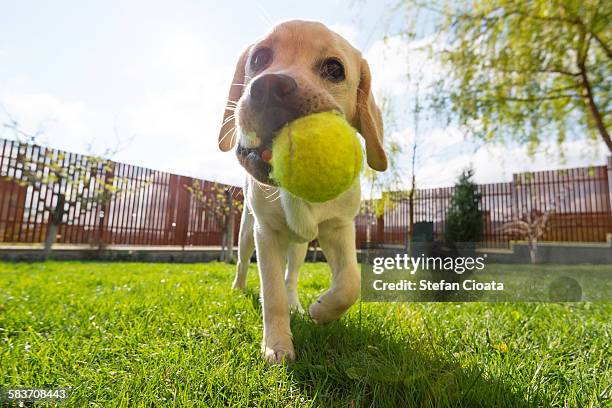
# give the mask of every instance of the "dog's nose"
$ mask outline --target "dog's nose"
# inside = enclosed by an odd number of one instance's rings
[[[288,75],[280,74],[267,74],[258,78],[251,84],[250,91],[250,96],[253,102],[262,106],[279,106],[286,103],[288,97],[292,95],[297,89],[297,84],[295,80]]]

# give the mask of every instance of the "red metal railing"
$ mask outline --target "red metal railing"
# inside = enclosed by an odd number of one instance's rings
[[[122,163],[111,162],[100,183],[93,180],[74,184],[68,191],[64,185],[63,193],[67,193],[68,199],[83,196],[95,197],[105,183],[111,183],[118,191],[125,190],[110,200],[82,202],[71,205],[65,213],[57,235],[57,243],[97,245],[101,243],[113,245],[170,245],[193,246],[220,245],[222,239],[223,229],[213,211],[218,190],[228,189],[240,201],[242,192],[236,187],[200,180],[200,188],[212,203],[207,205],[196,199],[186,187],[193,185],[193,178],[181,176]],[[57,194],[51,182],[40,185],[21,185],[17,181],[23,173],[24,159],[18,159],[19,155],[43,162],[57,159],[59,153],[62,165],[79,169],[86,168],[86,156],[0,139],[0,242],[11,243],[39,243],[44,241],[50,222],[50,211],[57,203]],[[236,217],[234,236],[237,237],[240,213]]]
[[[612,233],[612,209],[610,201],[610,174],[612,174],[612,158],[610,162],[607,166],[598,166],[515,174],[512,182],[485,184],[477,186],[482,195],[481,206],[485,222],[484,245],[488,247],[507,247],[512,239],[522,238],[505,231],[503,226],[514,220],[525,219],[530,211],[551,212],[546,231],[540,241],[593,242],[604,242],[608,234]],[[391,192],[392,197],[387,204],[382,216],[378,217],[368,214],[360,214],[356,221],[358,246],[362,246],[367,242],[368,222],[370,226],[370,242],[405,245],[410,234],[409,199],[407,191]],[[449,209],[454,192],[454,186],[445,188],[421,189],[416,191],[414,199],[414,222],[424,221],[434,223],[434,239],[443,239],[446,213]]]

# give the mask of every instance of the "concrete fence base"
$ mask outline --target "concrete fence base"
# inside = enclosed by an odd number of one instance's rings
[[[80,261],[89,260],[112,261],[151,262],[203,262],[218,261],[221,256],[221,248],[213,246],[207,247],[144,247],[110,246],[103,250],[86,246],[58,245],[52,252],[49,259],[65,261],[69,260]],[[612,266],[612,234],[609,233],[607,243],[538,243],[538,262],[545,264],[607,264]],[[520,264],[526,264],[530,262],[529,250],[527,242],[516,241],[511,243],[510,249],[481,249],[476,251],[486,253],[488,263]],[[6,245],[0,247],[0,260],[9,261],[39,261],[43,259],[43,251],[42,246]],[[306,262],[319,261],[325,261],[324,253],[319,249],[315,252],[310,248],[306,258]],[[358,260],[362,259],[362,251],[358,250]],[[235,256],[237,248],[233,248]],[[394,248],[395,254],[399,250]],[[254,255],[253,261],[257,261]]]
[[[152,247],[146,247],[110,246],[103,250],[96,249],[89,246],[69,245],[57,245],[52,251],[49,259],[61,261],[115,261],[138,262],[179,262],[183,263],[208,262],[220,260],[222,251],[219,246],[195,247],[170,247],[166,246]],[[39,245],[30,246],[20,245],[5,246],[0,246],[0,260],[30,262],[43,260],[43,248]],[[310,248],[305,261],[324,261],[325,259],[320,249],[315,252]],[[234,256],[237,256],[237,247],[234,247]],[[256,261],[255,254],[251,260]]]
[[[219,260],[221,256],[221,247],[200,247],[194,248],[168,247],[109,247],[103,250],[96,249],[88,246],[58,246],[52,250],[49,260],[55,260],[66,261],[70,260],[79,261],[89,260],[110,261],[155,262],[207,262]],[[43,250],[39,247],[11,246],[0,246],[0,259],[7,261],[38,261],[43,259]]]
[[[569,243],[561,242],[553,243],[545,242],[537,244],[537,262],[543,264],[606,264],[612,266],[612,234],[607,234],[607,243]],[[511,242],[510,249],[483,249],[478,251],[482,253],[486,253],[488,262],[493,263],[516,264],[525,264],[530,263],[529,247],[527,242],[521,241]]]

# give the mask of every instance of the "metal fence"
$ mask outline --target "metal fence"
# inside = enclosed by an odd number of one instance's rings
[[[67,197],[64,211],[55,242],[68,244],[113,245],[169,245],[192,246],[221,245],[223,231],[216,205],[220,192],[228,191],[236,200],[241,201],[241,190],[235,187],[198,179],[198,188],[203,194],[194,194],[186,187],[192,187],[194,179],[187,177],[111,161],[91,160],[88,156],[14,142],[0,139],[0,243],[39,243],[45,240],[54,208],[61,193]],[[66,169],[64,180],[51,177],[49,168],[55,165]],[[26,172],[38,172],[36,179],[40,182],[20,183],[15,180],[25,179]],[[108,193],[111,197],[99,199],[103,193]],[[234,225],[239,225],[239,212]],[[28,165],[39,169],[27,169]]]
[[[512,182],[485,184],[477,186],[482,196],[481,205],[485,224],[483,245],[487,247],[508,247],[510,240],[524,238],[506,231],[505,226],[517,220],[527,220],[528,214],[550,212],[546,230],[540,241],[591,242],[604,242],[612,230],[611,183],[612,172],[612,157],[608,165],[514,174]],[[378,217],[368,213],[360,214],[356,220],[358,245],[363,245],[369,238],[370,242],[405,245],[410,235],[410,201],[407,191],[392,192],[382,216]],[[415,222],[426,221],[434,224],[434,239],[443,240],[446,215],[454,194],[454,187],[416,190],[413,201]]]
[[[240,188],[115,162],[105,162],[105,166],[82,155],[0,139],[0,243],[39,243],[45,240],[54,208],[61,193],[67,197],[68,203],[58,231],[57,242],[69,244],[152,245],[207,246],[221,244],[223,232],[219,211],[223,194],[229,194],[239,203],[242,199]],[[503,226],[512,221],[523,219],[531,212],[551,211],[543,241],[603,242],[612,230],[611,185],[612,163],[611,158],[607,166],[515,174],[512,182],[478,185],[482,197],[481,206],[485,222],[484,245],[488,247],[507,247],[510,240],[522,238],[504,231]],[[357,245],[362,248],[366,242],[405,245],[410,235],[410,202],[407,191],[391,192],[382,217],[363,211],[356,219]],[[433,223],[435,239],[443,239],[446,214],[451,204],[454,187],[416,190],[413,202],[414,222],[425,221]],[[65,174],[79,181],[70,183],[63,180],[41,183],[17,183],[28,171],[44,175],[53,165],[68,169]],[[109,184],[114,194],[106,200],[92,199],[108,189]],[[240,215],[236,211],[233,234],[236,242]]]

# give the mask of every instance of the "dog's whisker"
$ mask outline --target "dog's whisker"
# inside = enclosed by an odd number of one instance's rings
[[[225,132],[225,134],[220,138],[219,143],[220,144],[224,143],[224,142],[226,138],[229,134],[229,133],[233,131],[235,135],[236,130],[235,127],[234,127]],[[233,135],[232,136],[233,138]]]
[[[265,200],[269,203],[273,203],[278,200],[280,199],[280,195],[276,195],[276,196],[272,198],[268,198]]]
[[[231,121],[235,119],[235,115],[233,114],[229,116],[228,117],[222,124],[222,126],[223,126]]]
[[[276,195],[280,196],[280,192],[277,188],[276,190],[267,196],[266,197],[267,200],[274,196],[275,195]]]
[[[233,128],[228,130],[227,130],[222,137],[220,141],[224,141],[224,139],[228,136],[231,131],[236,130]]]
[[[232,137],[230,145],[231,144],[233,147],[236,143],[236,128],[234,128],[234,133],[232,133]]]
[[[264,185],[263,187],[266,193],[273,189],[275,189],[275,187],[268,185]]]
[[[261,191],[265,194],[267,194],[269,190],[270,186],[268,186],[258,182],[256,182],[256,184]]]
[[[278,200],[279,198],[280,200],[280,193],[278,196],[271,200],[268,201],[271,203],[272,203]]]
[[[260,184],[262,183],[255,183],[262,192],[263,192],[265,191],[261,188]]]

